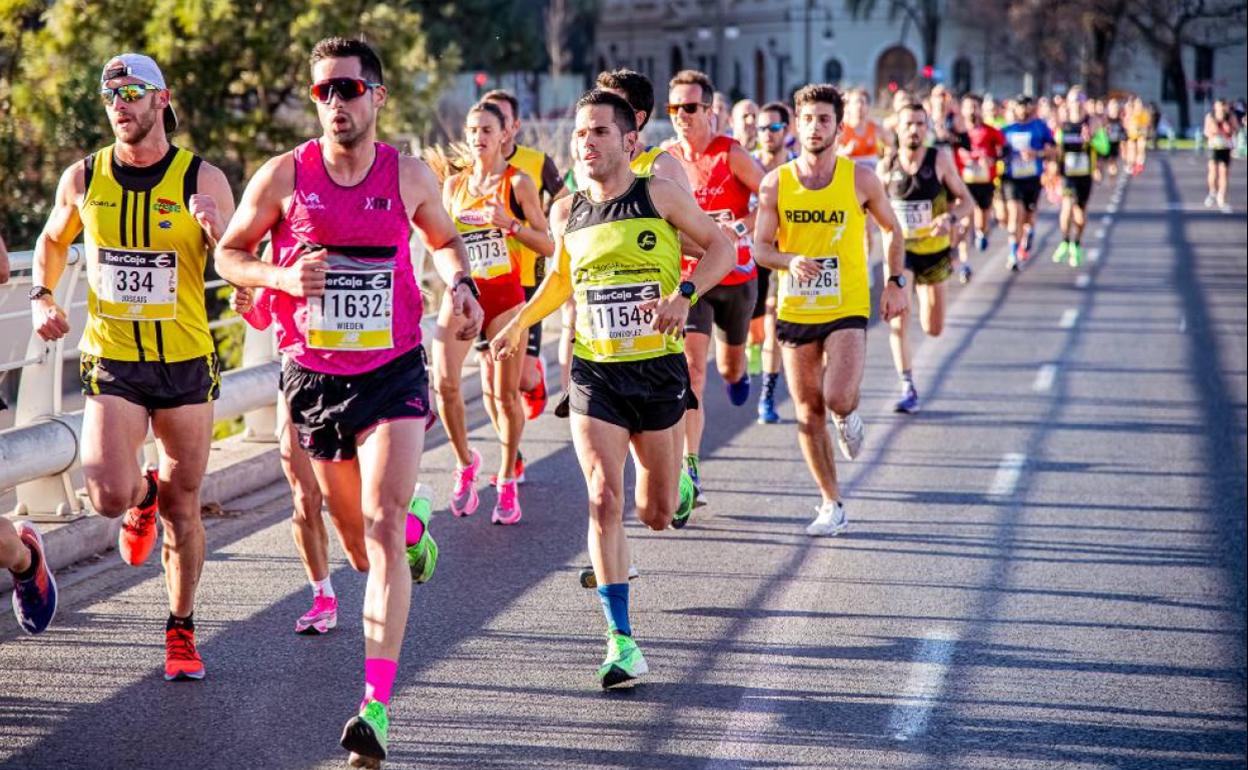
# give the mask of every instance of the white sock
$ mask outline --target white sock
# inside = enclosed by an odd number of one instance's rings
[[[332,584],[332,579],[328,575],[325,579],[318,581],[310,581],[315,596],[323,596],[327,598],[335,598],[335,593]]]

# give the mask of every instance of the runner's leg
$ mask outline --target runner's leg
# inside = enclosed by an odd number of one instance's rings
[[[809,470],[820,490],[824,503],[839,501],[840,496],[833,454],[833,444],[827,428],[827,407],[824,397],[824,347],[816,343],[795,347],[783,346],[782,351],[786,381],[793,400],[798,428],[799,445]]]
[[[86,488],[93,508],[100,515],[110,518],[120,517],[144,499],[148,491],[147,481],[135,461],[148,433],[149,415],[145,408],[117,396],[100,395],[87,397],[85,401],[81,453]]]
[[[196,588],[202,571],[205,553],[205,534],[201,514],[199,494],[211,446],[214,408],[212,403],[204,403],[153,411],[152,426],[160,456],[158,495],[158,510],[164,529],[162,553],[171,614],[184,619],[193,613]]]
[[[433,365],[435,376],[435,389],[439,412],[459,467],[465,467],[473,463],[468,438],[465,406],[462,393],[462,370],[464,361],[472,344],[471,340],[457,340],[456,333],[460,320],[453,317],[453,308],[448,297],[444,296],[439,311],[433,346]]]
[[[944,327],[947,295],[945,282],[915,286],[920,308],[920,322],[925,333],[930,337],[937,337],[941,335]]]
[[[624,427],[574,412],[570,415],[573,444],[588,488],[589,508],[588,548],[598,587],[628,582],[629,550],[622,518],[624,465],[629,451],[630,435]]]

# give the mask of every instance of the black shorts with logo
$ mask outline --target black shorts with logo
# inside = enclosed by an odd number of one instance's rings
[[[949,248],[938,252],[929,254],[922,254],[905,251],[905,268],[914,274],[916,284],[921,285],[939,284],[948,279],[953,273],[953,267]]]
[[[434,420],[430,406],[426,355],[422,346],[418,346],[375,369],[356,375],[337,375],[313,371],[288,360],[283,366],[281,386],[288,404],[290,419],[298,433],[301,445],[313,459],[324,461],[346,461],[356,458],[356,436],[380,423],[406,419],[425,419],[427,428]]]
[[[1210,161],[1216,164],[1230,165],[1231,161],[1232,153],[1230,148],[1221,148],[1217,149],[1211,149]]]
[[[1063,177],[1063,195],[1074,199],[1076,204],[1081,208],[1086,208],[1092,189],[1092,178],[1089,174],[1084,176]]]
[[[605,363],[574,357],[570,369],[569,403],[571,411],[623,427],[632,434],[664,430],[676,424],[687,410],[699,408],[691,389],[687,365],[684,354],[669,354],[651,359]]]
[[[996,188],[992,182],[985,183],[967,183],[966,185],[977,208],[981,210],[986,210],[992,207],[994,193]]]
[[[857,329],[865,331],[868,325],[868,318],[864,316],[848,316],[827,322],[808,324],[777,320],[777,339],[781,345],[788,347],[799,347],[809,344],[817,343],[821,345],[832,333],[845,329]]]
[[[1003,193],[1006,201],[1020,201],[1027,211],[1035,211],[1042,190],[1039,176],[1016,179],[1005,178],[1002,183]]]
[[[126,361],[101,357],[83,353],[80,358],[80,379],[83,394],[89,396],[117,396],[151,411],[177,408],[183,406],[212,402],[220,396],[219,360],[215,353],[183,361],[168,363],[156,361]]]
[[[719,338],[734,346],[746,344],[757,297],[758,281],[752,280],[740,284],[716,286],[700,296],[695,304],[690,308],[685,327],[686,333],[701,333],[710,336],[713,329],[717,329]]]

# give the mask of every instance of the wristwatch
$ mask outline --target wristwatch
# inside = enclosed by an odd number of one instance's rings
[[[471,276],[465,275],[458,280],[452,287],[452,292],[461,285],[466,285],[473,297],[479,299],[480,295],[479,289]]]
[[[697,302],[698,297],[695,284],[691,281],[686,280],[679,282],[678,291],[680,295],[688,300],[691,305]]]
[[[887,282],[895,284],[899,288],[905,288],[907,282],[904,274],[898,274],[889,277]]]
[[[507,229],[508,235],[514,237],[515,237],[522,228],[524,224],[518,219],[513,219]]]
[[[51,295],[53,291],[43,286],[35,285],[31,287],[28,293],[28,298],[32,302],[41,298],[41,297]]]

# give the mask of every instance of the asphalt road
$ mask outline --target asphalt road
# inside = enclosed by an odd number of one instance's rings
[[[970,287],[953,287],[949,329],[921,346],[915,370],[925,409],[916,417],[891,414],[896,388],[883,327],[872,327],[862,410],[869,432],[859,461],[840,464],[852,529],[842,538],[811,540],[802,532],[818,496],[797,451],[790,403],[781,426],[755,426],[753,407],[733,409],[716,379],[709,387],[704,474],[714,517],[680,532],[652,533],[629,521],[637,565],[632,621],[653,672],[637,689],[603,694],[592,677],[604,649],[597,598],[574,582],[585,556],[585,493],[564,423],[546,416],[529,427],[523,445],[530,460],[521,527],[490,527],[491,491],[483,494],[483,514],[459,521],[440,512],[433,525],[444,555],[433,583],[417,588],[393,711],[390,768],[640,768],[653,770],[1051,768],[1245,768],[1245,553],[1246,253],[1244,164],[1234,165],[1233,216],[1204,210],[1203,166],[1189,155],[1157,156],[1116,202],[1112,183],[1098,188],[1085,243],[1098,258],[1077,271],[1046,259],[1056,244],[1052,211],[1043,214],[1036,257],[1021,276],[1005,272],[1001,234]],[[311,598],[289,536],[286,489],[275,486],[209,523],[210,549],[196,619],[209,677],[201,683],[167,684],[161,678],[164,596],[158,560],[134,570],[110,555],[62,574],[63,603],[54,628],[40,638],[23,637],[7,614],[0,622],[0,768],[331,768],[346,764],[335,741],[361,695],[361,579],[334,553],[341,626],[325,638],[296,637],[290,628]],[[445,496],[453,460],[440,435],[426,456],[427,479]],[[487,427],[478,408],[473,433],[492,459]]]

